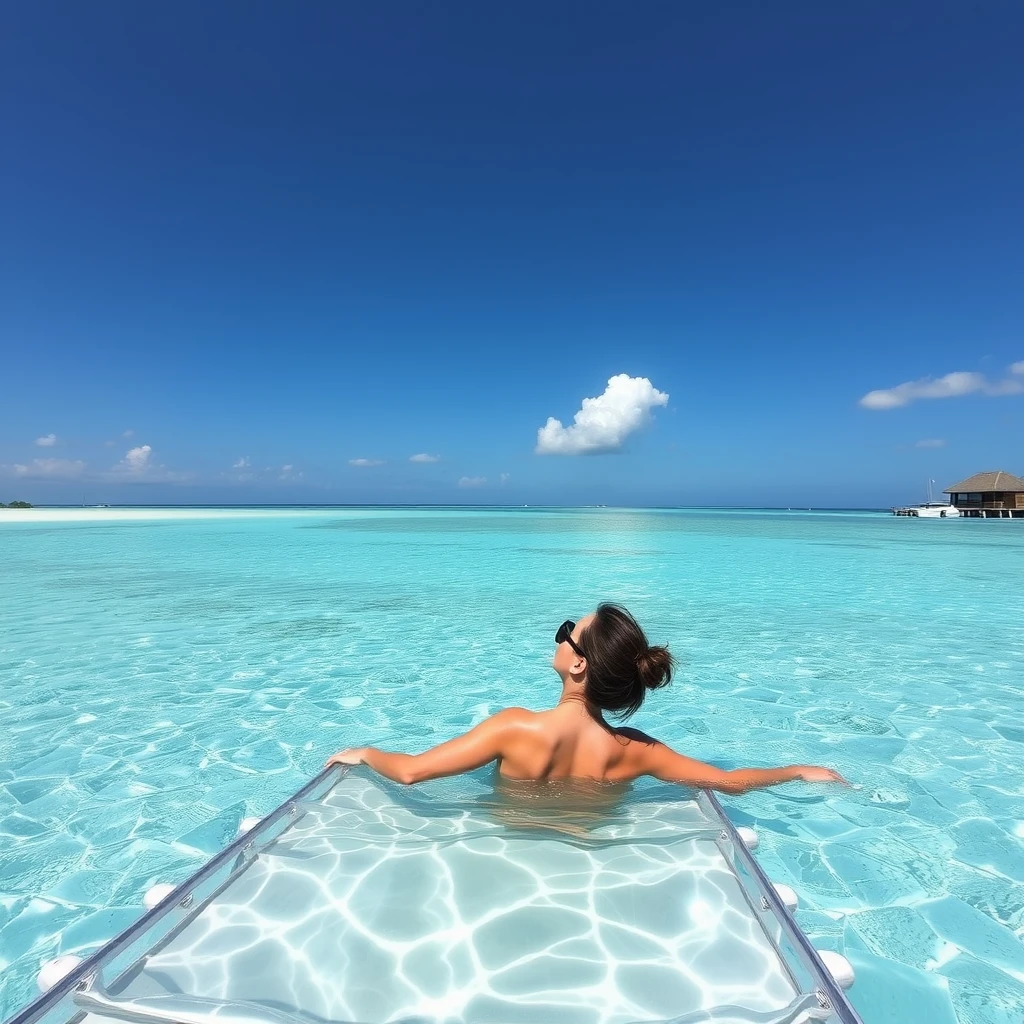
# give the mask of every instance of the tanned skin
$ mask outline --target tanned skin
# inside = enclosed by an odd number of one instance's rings
[[[663,781],[736,794],[798,780],[847,784],[840,774],[832,769],[810,765],[724,770],[686,756],[636,729],[613,727],[591,712],[585,699],[587,661],[567,641],[557,646],[552,665],[562,681],[562,694],[555,708],[537,713],[517,707],[501,711],[464,734],[417,755],[387,752],[371,747],[347,749],[332,756],[327,763],[346,765],[365,764],[382,776],[404,785],[469,772],[495,761],[501,777],[520,780],[581,779],[613,783],[627,782],[647,774]],[[589,615],[576,624],[572,637],[577,645],[593,616]]]

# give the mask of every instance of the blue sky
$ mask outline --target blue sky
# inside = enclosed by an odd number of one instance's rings
[[[486,4],[42,3],[7,5],[0,47],[4,157],[0,164],[0,498],[50,502],[350,502],[890,505],[987,468],[1024,473],[1024,71],[1024,7],[1015,3],[550,3]],[[573,428],[584,399],[602,397],[614,377],[621,382]],[[549,431],[538,454],[538,432],[553,416],[567,429]]]

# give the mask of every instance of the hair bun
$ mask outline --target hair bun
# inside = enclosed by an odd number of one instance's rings
[[[645,688],[650,689],[660,688],[670,682],[674,663],[674,659],[666,647],[658,646],[650,646],[638,654],[636,661],[639,676]]]
[[[651,647],[644,632],[630,613],[621,606],[605,602],[598,606],[590,623],[580,637],[587,663],[584,695],[589,709],[595,714],[610,713],[624,720],[641,708],[647,690],[664,686],[671,678],[673,659],[666,647]]]

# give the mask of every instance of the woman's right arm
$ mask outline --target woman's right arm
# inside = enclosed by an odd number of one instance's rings
[[[721,769],[678,753],[662,743],[647,736],[633,737],[642,743],[641,763],[644,773],[652,775],[662,781],[673,782],[697,788],[706,788],[732,794],[740,794],[793,781],[848,783],[840,774],[832,769],[808,765],[794,765],[769,769],[749,768],[729,770]]]
[[[365,764],[376,772],[396,782],[407,785],[471,771],[501,757],[512,739],[532,718],[531,712],[518,708],[510,708],[497,713],[464,734],[417,755],[387,752],[371,747],[353,748],[339,752],[328,759],[327,764],[355,765]]]

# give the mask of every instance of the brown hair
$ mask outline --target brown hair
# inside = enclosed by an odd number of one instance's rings
[[[593,620],[580,637],[579,642],[587,661],[585,697],[591,707],[625,719],[637,711],[642,704],[646,691],[664,686],[671,680],[674,658],[665,646],[650,646],[641,627],[626,609],[612,603],[602,603],[597,609]]]

